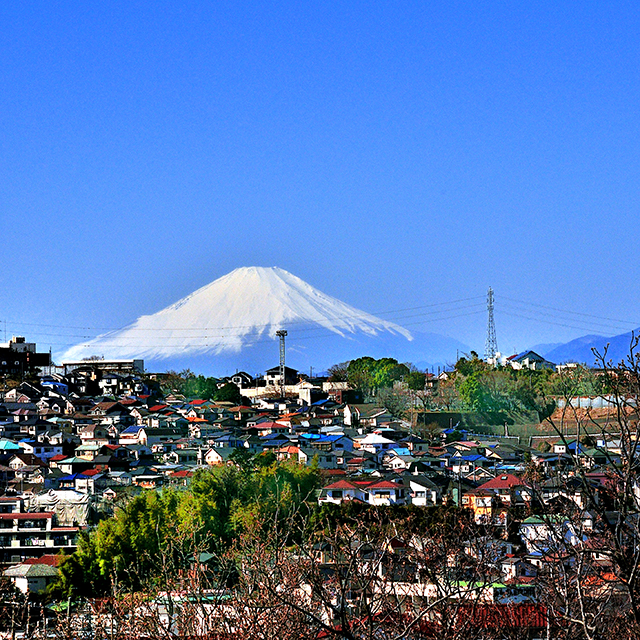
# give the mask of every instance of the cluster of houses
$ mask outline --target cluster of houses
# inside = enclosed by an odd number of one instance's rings
[[[245,398],[241,404],[150,393],[135,366],[120,365],[114,370],[86,363],[62,374],[42,375],[38,382],[25,382],[4,393],[0,405],[0,566],[22,590],[40,591],[56,576],[56,554],[75,550],[78,533],[109,513],[120,493],[157,489],[166,486],[187,487],[198,468],[235,463],[242,455],[270,453],[277,460],[316,466],[325,481],[317,497],[319,505],[353,502],[376,506],[456,504],[472,510],[474,519],[504,533],[486,542],[500,550],[494,559],[504,585],[529,585],[548,558],[551,539],[560,527],[567,539],[579,539],[591,530],[588,513],[578,532],[568,519],[550,526],[549,520],[530,516],[518,522],[519,542],[509,539],[507,517],[519,506],[527,515],[534,500],[551,505],[563,500],[582,508],[586,493],[606,484],[604,468],[619,456],[615,441],[599,442],[589,448],[575,439],[552,440],[547,452],[518,443],[518,439],[465,435],[463,440],[451,441],[453,428],[428,438],[380,405],[352,402],[344,385],[333,389],[315,381],[287,379],[287,397],[279,397],[278,367],[268,372],[262,385],[240,373],[233,380]],[[533,468],[538,471],[535,485],[526,470]],[[508,591],[529,598],[531,590]],[[577,464],[587,473],[575,474]],[[498,598],[507,592],[495,589]]]

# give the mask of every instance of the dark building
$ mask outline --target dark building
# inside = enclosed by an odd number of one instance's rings
[[[13,337],[8,343],[0,344],[0,375],[8,375],[23,376],[28,373],[36,372],[37,370],[51,365],[51,357],[50,353],[37,353],[35,343],[27,343],[24,337]]]

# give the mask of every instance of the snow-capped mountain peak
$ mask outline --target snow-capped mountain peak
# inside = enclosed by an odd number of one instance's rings
[[[129,326],[100,336],[86,343],[74,346],[64,354],[63,360],[75,360],[94,355],[102,355],[108,358],[141,358],[161,360],[192,355],[237,353],[259,342],[275,339],[275,330],[286,329],[292,337],[302,339],[331,334],[347,338],[358,336],[373,337],[383,334],[399,336],[412,341],[412,334],[402,327],[357,309],[323,293],[289,272],[277,267],[244,267],[239,268],[201,288],[166,308],[152,315],[142,316]]]

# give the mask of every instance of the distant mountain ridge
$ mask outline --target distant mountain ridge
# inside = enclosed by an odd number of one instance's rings
[[[569,362],[585,363],[589,366],[597,365],[594,349],[602,355],[607,347],[606,359],[616,364],[628,356],[632,339],[634,332],[630,332],[608,337],[597,335],[586,335],[555,347],[546,353],[541,353],[545,358],[558,364]],[[634,331],[636,336],[640,334],[640,328]]]
[[[325,369],[335,363],[364,355],[395,357],[400,360],[436,365],[454,361],[457,349],[468,352],[468,346],[445,336],[409,331],[401,326],[355,308],[322,292],[285,270],[275,267],[244,267],[235,270],[152,315],[142,316],[130,325],[71,348],[62,357],[63,361],[77,360],[95,355],[111,358],[144,358],[148,368],[165,369],[191,368],[195,371],[226,375],[240,369],[253,373],[275,365],[279,358],[275,332],[278,328],[287,330],[287,363],[299,369]]]

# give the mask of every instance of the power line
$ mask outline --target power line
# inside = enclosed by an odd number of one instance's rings
[[[274,322],[269,324],[252,326],[246,325],[251,331],[226,332],[221,334],[208,333],[216,328],[198,328],[194,327],[190,328],[170,327],[158,329],[151,328],[150,331],[195,331],[206,332],[199,335],[185,335],[180,337],[197,339],[204,337],[208,338],[237,336],[242,337],[253,334],[260,335],[276,324],[290,327],[290,322],[279,323]],[[385,320],[385,322],[395,322],[407,318],[411,318],[462,311],[478,307],[484,307],[484,302],[451,309],[445,309],[415,314],[405,314]],[[113,331],[101,336],[80,334],[38,332],[40,336],[92,339],[96,337],[109,337],[109,333],[117,333]],[[291,331],[308,331],[321,330],[326,328],[321,325],[316,327],[300,328],[296,330],[295,326]],[[120,331],[144,331],[144,328],[129,328],[125,327]],[[345,321],[344,323],[336,326],[349,331],[349,326]],[[441,318],[431,318],[435,321],[450,318],[446,316]],[[302,321],[292,321],[292,324],[302,324]],[[307,320],[303,323],[314,322],[311,320]],[[125,339],[137,339],[133,336]],[[412,323],[403,323],[403,326]],[[239,327],[230,326],[231,329]]]
[[[414,307],[400,308],[376,312],[363,312],[356,314],[348,314],[336,316],[332,319],[363,318],[430,308],[441,306],[447,306],[469,301],[482,299],[484,296],[474,296],[472,297],[437,303],[433,303]],[[4,321],[14,325],[65,329],[75,329],[89,331],[107,331],[105,332],[118,331],[128,328],[128,324],[123,327],[102,327],[37,323],[33,323],[17,321]],[[211,327],[192,327],[176,328],[176,330],[208,330],[217,329],[222,330],[234,328],[261,327],[268,328],[273,324],[271,323],[260,325],[242,325]],[[137,330],[144,331],[153,330],[157,331],[172,330],[163,328],[147,329],[142,328],[130,327],[129,330]],[[304,324],[309,320],[292,320],[286,323],[288,326],[292,324]]]
[[[502,299],[526,306],[534,306],[532,307],[555,311],[567,315],[576,315],[591,318],[610,321],[616,324],[626,324],[636,327],[640,324],[636,321],[621,320],[597,315],[574,311],[565,310],[554,307],[519,300],[502,295]],[[602,325],[606,327],[611,325]]]
[[[555,321],[539,317],[533,317],[512,312],[511,311],[501,310],[501,313],[513,317],[521,318],[522,319],[526,319],[545,324],[549,324],[562,327],[576,329],[588,332],[593,330],[590,327],[580,326]]]
[[[566,317],[551,313],[545,309],[541,311],[536,309],[523,309],[513,305],[507,306],[507,310],[500,310],[505,313],[510,310],[511,315],[522,314],[539,314],[534,317],[522,316],[535,321],[548,324],[553,323],[548,319],[553,319],[557,320],[556,324],[570,328],[574,328],[582,331],[599,332],[611,332],[616,333],[627,332],[637,328],[638,324],[633,323],[619,324],[615,324],[598,322],[572,317]]]
[[[129,343],[122,345],[118,345],[117,340],[122,339],[114,336],[110,341],[106,340],[102,345],[94,345],[90,343],[78,344],[73,346],[88,348],[95,346],[102,348],[113,346],[124,348],[159,348],[169,346],[173,346],[166,341],[160,344]],[[427,324],[429,322],[434,322],[481,314],[484,313],[484,309],[467,313],[458,314],[441,318],[437,318],[425,321],[418,321],[411,323],[406,323],[403,327]],[[295,336],[295,341],[306,340],[312,340],[339,335],[335,332],[329,332],[319,335],[299,335]],[[220,343],[213,343],[191,344],[187,343],[187,347],[191,346],[201,348],[220,346]],[[210,338],[210,336],[186,336],[183,338],[175,338],[181,340],[187,340],[191,341],[195,339],[205,340]],[[263,338],[258,340],[253,340],[251,344],[272,342],[274,338]],[[72,343],[66,342],[60,343],[50,343],[52,347],[66,347]],[[240,335],[234,335],[232,336],[222,336],[228,338],[247,337]],[[327,329],[324,327],[318,327],[317,329]],[[309,330],[317,330],[314,328],[309,328]],[[129,339],[136,339],[133,336]]]

